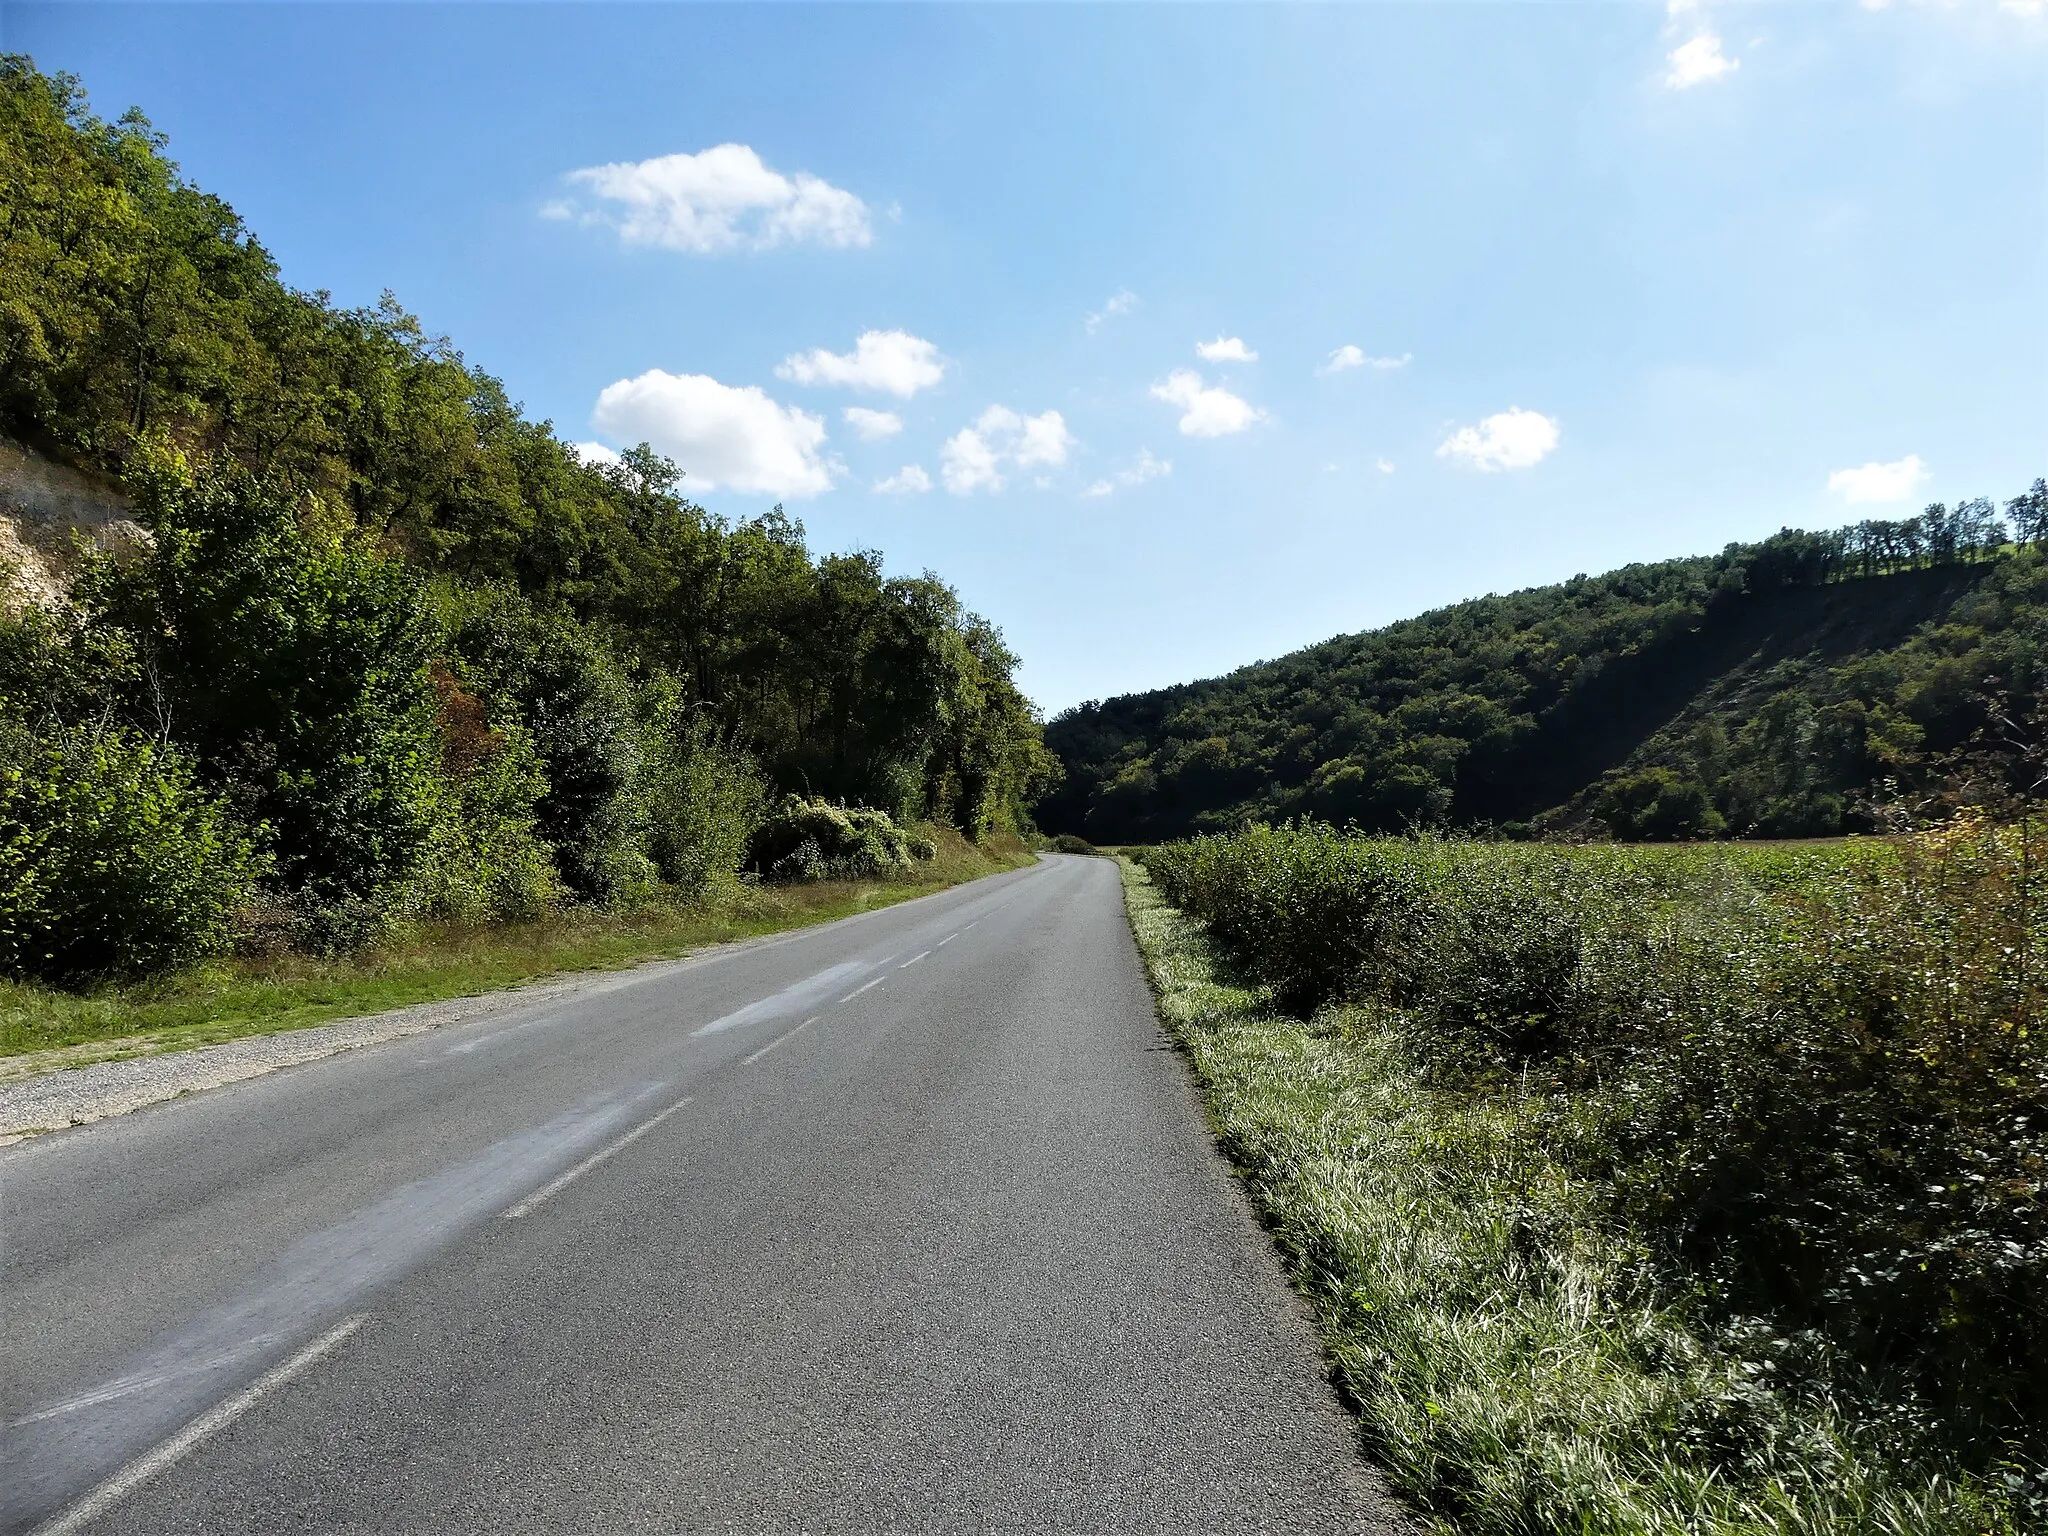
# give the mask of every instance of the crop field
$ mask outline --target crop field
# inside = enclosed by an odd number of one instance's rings
[[[1485,1533],[2014,1532],[2048,1530],[2048,1218],[2041,1203],[2048,1144],[2048,889],[2043,828],[1962,819],[1903,839],[1807,845],[1622,848],[1363,838],[1309,823],[1171,843],[1125,863],[1132,913],[1168,1022],[1200,1072],[1216,1124],[1311,1302],[1370,1449],[1418,1508],[1468,1536]]]

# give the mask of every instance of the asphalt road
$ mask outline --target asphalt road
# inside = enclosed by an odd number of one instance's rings
[[[1027,1530],[1393,1531],[1404,1525],[1363,1464],[1275,1259],[1213,1149],[1184,1065],[1162,1040],[1107,861],[1051,858],[1036,867],[687,965],[610,977],[579,992],[0,1150],[0,1529],[151,1533],[248,1531]]]

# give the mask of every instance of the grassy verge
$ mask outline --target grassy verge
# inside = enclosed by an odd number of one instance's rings
[[[1430,1085],[1382,1011],[1326,1006],[1308,1023],[1281,1012],[1266,989],[1242,984],[1194,921],[1169,904],[1142,868],[1121,859],[1130,916],[1168,1027],[1196,1068],[1222,1148],[1240,1169],[1317,1320],[1337,1378],[1358,1413],[1365,1447],[1436,1530],[1471,1536],[1819,1536],[1823,1533],[2014,1533],[2030,1528],[2026,1492],[1910,1455],[1922,1427],[1843,1395],[1838,1380],[1800,1355],[1817,1341],[1709,1323],[1696,1301],[1659,1276],[1639,1235],[1611,1215],[1612,1202],[1550,1151],[1561,1131],[1553,1110],[1531,1113],[1514,1092],[1471,1093]]]
[[[939,856],[900,881],[735,887],[691,906],[659,906],[618,913],[571,907],[519,925],[429,927],[383,947],[331,960],[301,955],[217,962],[144,984],[79,994],[17,983],[0,983],[0,1058],[9,1058],[0,1077],[52,1064],[66,1065],[212,1044],[239,1037],[301,1028],[415,1003],[482,993],[555,974],[674,957],[705,946],[830,921],[1023,865],[1031,855],[1016,841],[979,847],[956,836],[939,837]]]

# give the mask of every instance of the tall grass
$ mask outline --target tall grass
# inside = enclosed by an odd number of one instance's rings
[[[1911,840],[1797,848],[1619,849],[1360,839],[1315,826],[1246,832],[1153,850],[1133,905],[1164,975],[1163,1002],[1209,1085],[1218,1120],[1322,1310],[1334,1357],[1379,1450],[1419,1502],[1469,1531],[1982,1531],[2048,1528],[2043,1431],[2048,1398],[2048,1226],[2042,1211],[2048,1073],[2040,1042],[2044,904],[2036,830],[1965,821]],[[1160,891],[1202,924],[1200,933],[1160,902]]]

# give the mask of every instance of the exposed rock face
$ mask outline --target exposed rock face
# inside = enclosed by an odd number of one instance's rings
[[[10,568],[12,591],[0,596],[0,602],[30,602],[51,608],[64,602],[68,576],[76,561],[76,540],[103,551],[148,540],[146,532],[134,519],[131,501],[107,481],[53,461],[8,439],[0,438],[0,566]]]

